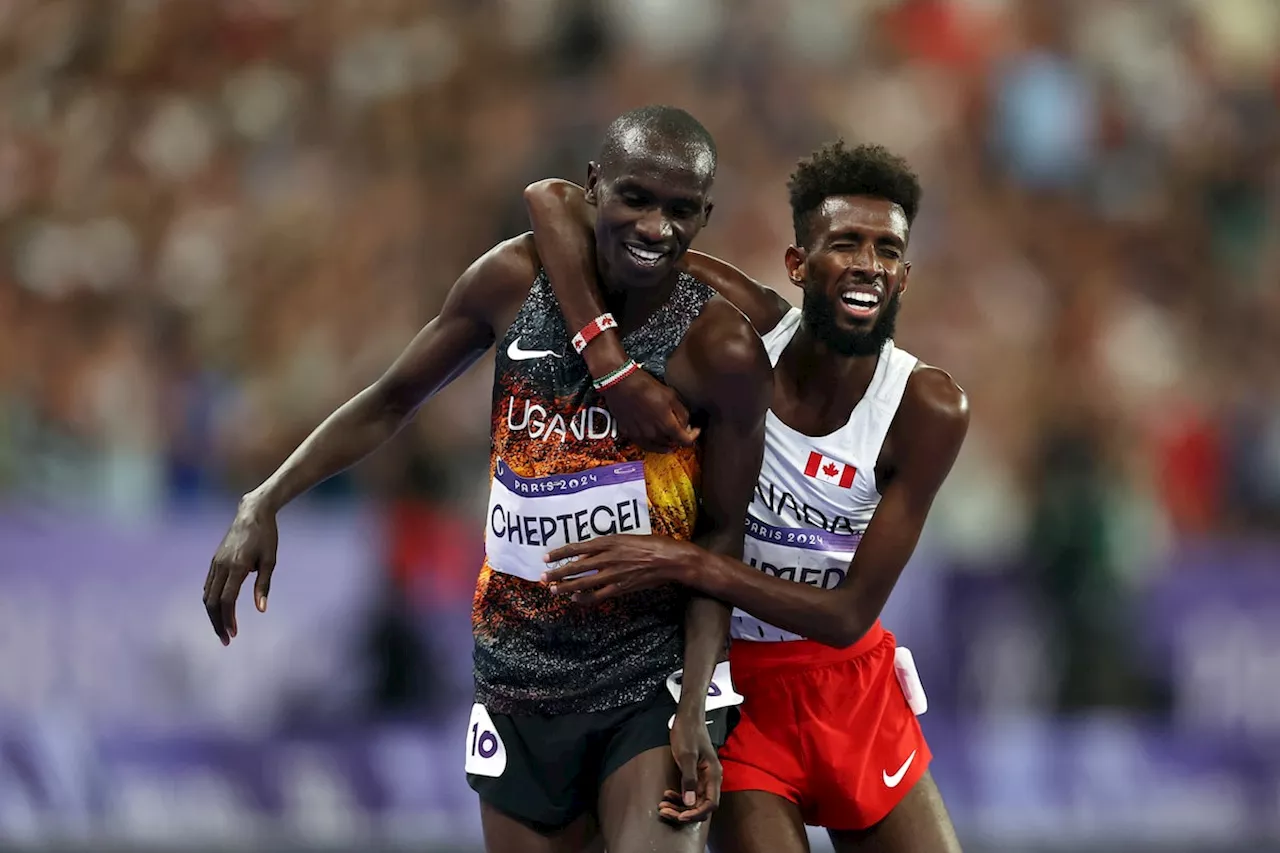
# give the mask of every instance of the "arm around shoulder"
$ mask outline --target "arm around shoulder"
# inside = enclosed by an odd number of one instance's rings
[[[558,178],[546,178],[529,184],[522,193],[527,207],[531,209],[552,209],[555,214],[565,211],[585,215],[587,205],[584,188],[571,181]]]
[[[764,334],[773,328],[791,308],[791,304],[774,290],[756,281],[740,269],[721,259],[700,252],[689,250],[682,261],[686,271],[712,288],[731,303],[748,318],[758,334]]]

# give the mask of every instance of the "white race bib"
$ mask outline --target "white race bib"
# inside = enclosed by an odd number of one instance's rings
[[[485,546],[489,564],[495,570],[530,581],[538,581],[549,566],[543,561],[546,553],[561,546],[611,534],[649,534],[651,530],[643,462],[631,462],[597,467],[574,473],[528,478],[517,475],[500,458],[496,463],[487,515]]]
[[[721,661],[715,668],[708,689],[704,710],[708,712],[721,708],[739,705],[744,701],[744,697],[736,691],[733,685],[729,661]],[[667,679],[667,688],[677,705],[681,697],[683,669],[673,672]],[[675,718],[674,714],[669,721],[669,728],[673,727]]]
[[[816,528],[778,528],[748,516],[742,561],[767,574],[825,589],[834,588],[842,582],[861,538],[861,533],[847,534],[832,533]],[[776,642],[803,639],[801,635],[783,630],[735,608],[731,625],[733,639]]]
[[[507,763],[507,755],[505,746],[486,708],[481,703],[474,703],[467,731],[467,748],[464,771],[468,774],[496,778],[501,777],[505,771]]]

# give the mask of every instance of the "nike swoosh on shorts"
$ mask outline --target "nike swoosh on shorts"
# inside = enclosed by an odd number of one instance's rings
[[[917,754],[914,749],[906,760],[895,773],[891,775],[886,771],[882,770],[883,783],[889,788],[894,788],[899,785],[913,762]]]

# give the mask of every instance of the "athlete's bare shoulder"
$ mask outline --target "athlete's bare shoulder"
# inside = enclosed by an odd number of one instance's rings
[[[903,397],[890,427],[877,468],[884,469],[886,481],[895,483],[927,506],[953,466],[967,433],[970,415],[967,394],[945,370],[920,362],[908,378]]]
[[[750,320],[738,306],[722,296],[717,295],[708,300],[698,317],[690,326],[686,339],[712,355],[721,355],[732,366],[740,365],[753,359],[757,350],[764,351]]]
[[[476,259],[458,279],[450,293],[442,313],[454,311],[485,320],[496,331],[506,326],[525,299],[539,268],[536,250],[531,232],[498,243]]]
[[[685,271],[711,287],[745,314],[759,334],[764,334],[771,330],[791,308],[790,303],[774,290],[756,281],[734,266],[718,258],[691,250],[685,254],[681,262]]]
[[[771,389],[771,365],[761,339],[747,317],[724,297],[714,296],[706,304],[689,329],[669,365],[668,381],[697,408],[724,410],[741,407],[747,410],[755,408],[755,400],[762,399],[766,408]]]
[[[498,289],[511,288],[527,290],[536,275],[540,265],[532,232],[526,232],[515,237],[499,242],[474,262],[472,268],[483,281],[484,286]]]
[[[967,425],[969,418],[969,405],[967,395],[950,374],[940,368],[920,362],[916,365],[907,381],[902,404],[909,407],[911,412],[917,416],[939,424]]]
[[[897,470],[919,486],[921,491],[932,494],[951,468],[967,433],[970,416],[968,398],[964,391],[945,370],[919,362],[908,379],[903,397],[892,423],[881,457],[892,470]]]

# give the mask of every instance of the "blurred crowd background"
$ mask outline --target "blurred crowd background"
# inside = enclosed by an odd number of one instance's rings
[[[973,402],[970,436],[886,620],[915,651],[934,707],[923,721],[938,754],[934,772],[971,844],[1135,850],[1140,842],[1258,850],[1280,838],[1280,62],[1280,2],[1253,0],[0,0],[0,578],[0,839],[127,843],[358,844],[475,844],[474,801],[462,781],[461,742],[469,696],[466,609],[479,555],[491,372],[487,359],[430,404],[390,447],[285,513],[271,616],[242,614],[241,640],[223,651],[204,621],[198,589],[236,498],[267,475],[327,413],[375,378],[439,307],[458,272],[495,242],[528,229],[520,190],[551,175],[581,180],[609,119],[645,102],[681,105],[703,121],[721,144],[715,216],[696,244],[787,293],[781,260],[791,237],[785,183],[796,159],[831,137],[882,143],[911,160],[925,186],[899,343],[955,375]]]

